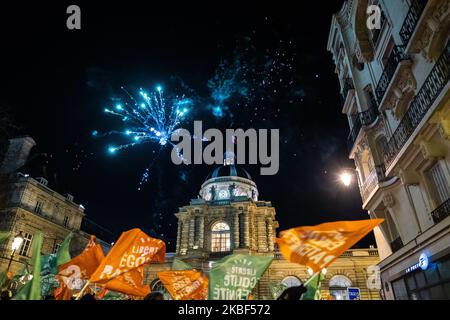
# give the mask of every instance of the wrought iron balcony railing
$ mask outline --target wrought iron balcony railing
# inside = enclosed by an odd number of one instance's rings
[[[384,159],[386,168],[388,168],[407,141],[408,140],[427,112],[448,82],[450,78],[450,40],[446,47],[423,84],[417,95],[416,95],[397,128],[388,142]]]
[[[419,20],[423,12],[428,0],[411,0],[411,5],[404,21],[402,27],[400,31],[400,36],[402,40],[404,45],[407,46],[412,35],[415,30]]]
[[[352,149],[360,130],[361,130],[362,126],[366,126],[372,124],[377,118],[379,113],[376,107],[377,106],[371,106],[368,110],[361,112],[357,113],[353,118],[353,124],[352,129],[347,139],[347,144],[349,152]]]
[[[433,211],[431,213],[432,218],[435,224],[439,223],[450,215],[450,198],[449,198],[437,208]]]
[[[378,83],[375,91],[377,99],[380,104],[392,79],[397,69],[398,65],[401,61],[406,60],[409,58],[405,53],[404,46],[399,46],[395,45],[387,61],[383,72]]]
[[[364,204],[369,198],[369,197],[375,189],[376,188],[378,184],[386,179],[385,174],[385,170],[384,165],[376,165],[372,171],[365,180],[360,187],[360,191],[363,202]]]

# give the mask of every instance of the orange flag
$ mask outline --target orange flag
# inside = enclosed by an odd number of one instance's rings
[[[114,278],[105,284],[104,288],[108,290],[117,292],[133,296],[144,297],[150,293],[150,285],[143,285],[144,271],[144,266],[140,266],[139,268],[133,269]]]
[[[61,285],[54,293],[56,300],[69,300],[72,296],[73,290],[81,289],[85,279],[86,281],[95,272],[104,258],[104,255],[101,247],[98,243],[97,245],[95,236],[91,236],[90,240],[81,254],[72,259],[68,262],[59,266],[59,270],[57,278]]]
[[[208,296],[208,278],[199,271],[193,270],[179,270],[177,271],[163,271],[157,273],[158,277],[170,294],[174,300],[206,300]]]
[[[305,265],[310,268],[315,272],[319,272],[330,264],[345,251],[351,247],[383,221],[383,219],[369,219],[371,220],[350,221],[346,221],[326,223],[315,226],[299,227],[290,229],[280,232],[280,238],[276,239],[281,253],[284,257],[288,261]]]
[[[114,278],[129,271],[151,262],[164,262],[166,247],[164,242],[158,239],[151,238],[139,229],[136,228],[123,233],[117,242],[113,247],[97,269],[91,277],[89,282],[105,283]]]

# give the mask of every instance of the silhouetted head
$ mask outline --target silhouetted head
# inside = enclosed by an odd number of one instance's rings
[[[164,297],[162,293],[155,291],[157,292],[152,292],[145,297],[144,300],[164,300]]]

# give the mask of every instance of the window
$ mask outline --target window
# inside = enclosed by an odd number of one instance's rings
[[[57,253],[57,252],[59,249],[61,245],[60,243],[54,243],[52,251],[53,254]]]
[[[427,171],[427,176],[431,186],[432,192],[436,202],[437,207],[438,206],[443,203],[450,198],[450,194],[449,187],[447,180],[441,167],[438,161],[432,168]]]
[[[243,213],[239,214],[239,244],[240,248],[244,248],[245,246],[246,231],[245,228],[245,218]]]
[[[298,278],[295,276],[286,276],[281,282],[281,284],[285,285],[287,288],[299,286],[302,284],[302,281]]]
[[[331,278],[329,282],[329,287],[330,295],[331,295],[337,300],[348,300],[347,287],[351,287],[352,283],[350,279],[345,276],[341,275],[336,275]]]
[[[33,236],[32,235],[28,233],[24,233],[24,239],[21,247],[19,251],[19,255],[24,256],[28,256],[29,250],[30,249]]]
[[[65,216],[63,221],[63,225],[66,227],[68,227],[69,223],[69,217],[67,216]]]
[[[194,242],[198,242],[200,238],[200,226],[201,220],[200,216],[195,216],[194,227]]]
[[[162,283],[159,279],[156,279],[151,282],[150,287],[152,292],[159,292],[162,294],[163,294],[165,300],[172,300],[172,298],[170,294]]]
[[[372,3],[370,4],[378,6],[380,9],[380,28],[378,29],[372,29],[371,32],[371,39],[373,47],[375,48],[377,44],[386,19],[385,15],[380,5],[378,0],[374,0],[370,2]]]
[[[41,214],[43,206],[43,202],[39,201],[37,201],[34,210],[36,213]]]
[[[217,222],[212,226],[211,231],[211,251],[214,252],[226,252],[231,250],[230,232],[230,228],[228,224],[225,222]]]

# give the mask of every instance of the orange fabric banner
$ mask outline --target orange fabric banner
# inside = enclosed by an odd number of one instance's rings
[[[113,247],[97,269],[91,277],[89,282],[104,283],[118,276],[129,271],[151,262],[164,262],[166,248],[165,243],[161,240],[152,238],[140,230],[136,228],[123,233],[122,234],[117,242]]]
[[[278,245],[281,253],[284,257],[288,261],[305,265],[310,268],[315,272],[319,272],[324,268],[331,264],[334,260],[351,247],[383,221],[383,219],[369,219],[371,220],[350,221],[346,221],[326,223],[315,226],[299,227],[290,229],[280,232],[280,237],[276,239]]]
[[[81,254],[72,259],[68,262],[59,266],[59,271],[56,278],[60,283],[60,287],[55,291],[54,295],[56,300],[70,300],[74,290],[81,289],[84,283],[83,280],[87,280],[97,269],[104,258],[104,255],[101,247],[98,243],[97,245],[95,236],[91,236],[90,240]]]
[[[150,293],[150,285],[143,285],[144,271],[144,266],[140,266],[139,268],[133,269],[114,278],[105,284],[104,288],[113,291],[133,296],[144,297]]]
[[[163,271],[157,273],[158,277],[170,294],[174,300],[206,300],[208,296],[208,278],[199,271],[193,270],[180,270],[178,271]]]

